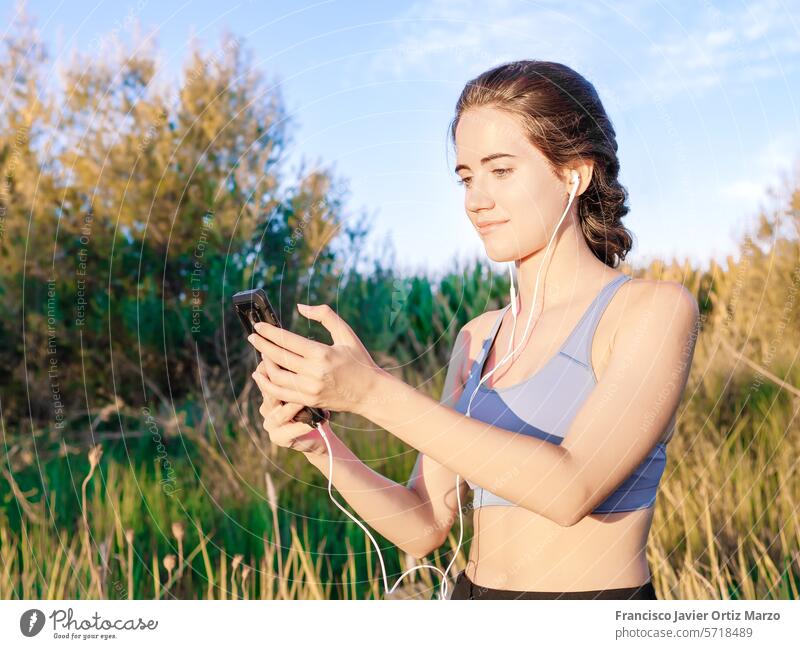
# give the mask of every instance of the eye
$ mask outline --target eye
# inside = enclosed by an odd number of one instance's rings
[[[504,177],[508,175],[509,175],[512,170],[513,169],[507,168],[503,168],[505,169],[497,169],[493,170],[493,174],[494,173],[500,177]]]
[[[460,178],[456,180],[457,184],[464,186],[469,187],[469,182],[471,181],[471,177],[467,177],[465,178]]]

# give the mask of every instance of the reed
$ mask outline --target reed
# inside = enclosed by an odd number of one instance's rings
[[[194,402],[177,405],[185,447],[169,441],[175,422],[159,420],[182,491],[177,498],[164,488],[161,473],[148,463],[136,465],[130,458],[147,457],[147,446],[137,454],[109,440],[86,452],[62,442],[37,439],[38,455],[20,439],[4,443],[0,501],[11,504],[0,507],[0,598],[57,599],[111,598],[328,599],[385,598],[379,562],[363,532],[328,500],[324,477],[295,452],[273,447],[257,431],[256,419],[247,408],[234,419],[223,409],[204,419]],[[797,599],[800,588],[800,400],[800,372],[795,361],[800,337],[800,246],[795,239],[758,245],[758,238],[746,239],[738,256],[700,271],[681,261],[655,261],[645,269],[623,269],[639,277],[683,282],[698,299],[702,316],[692,369],[667,454],[667,466],[657,501],[647,551],[657,595],[663,599]],[[484,311],[494,298],[487,295],[485,276],[464,274],[458,281],[446,278],[430,300],[410,299],[398,316],[409,333],[405,344],[392,328],[386,330],[383,358],[404,359],[438,338],[437,349],[453,339],[454,296],[467,296]],[[404,484],[417,453],[395,438],[348,414],[334,420],[347,444],[374,469]],[[439,587],[438,574],[416,570],[405,578],[391,598],[429,599]],[[438,397],[440,371],[444,361],[432,354],[419,357],[407,379]],[[416,561],[394,548],[385,553],[390,584]],[[425,560],[443,569],[449,563],[459,530],[453,529],[445,545]],[[470,545],[471,519],[465,518],[465,539],[450,576],[464,568]],[[209,421],[235,422],[212,432]],[[83,476],[79,496],[73,484],[75,474]],[[416,285],[410,295],[426,294],[425,286]],[[375,535],[382,547],[391,547],[387,540]]]

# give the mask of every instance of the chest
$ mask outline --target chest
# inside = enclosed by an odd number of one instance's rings
[[[482,384],[488,388],[504,388],[517,385],[535,375],[558,354],[581,315],[583,310],[572,309],[543,315],[539,321],[533,325],[522,345],[527,316],[518,316],[512,344],[511,338],[513,322],[510,310],[505,315],[483,366],[482,377],[486,377],[510,351],[509,344],[520,349]],[[591,338],[590,347],[590,360],[598,382],[610,361],[613,346],[614,334],[618,327],[621,314],[610,304],[599,320]],[[482,340],[490,333],[485,330],[478,339]],[[473,358],[480,353],[480,349],[475,347]]]

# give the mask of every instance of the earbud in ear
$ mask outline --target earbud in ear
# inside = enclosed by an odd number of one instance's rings
[[[579,184],[580,180],[580,176],[577,171],[573,170],[572,171],[572,183],[575,184]]]

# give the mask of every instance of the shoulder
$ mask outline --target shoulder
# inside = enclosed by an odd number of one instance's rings
[[[471,358],[475,355],[480,348],[483,342],[488,336],[502,309],[497,309],[484,312],[466,323],[460,330],[459,335],[463,341],[469,348]]]
[[[488,335],[494,321],[500,312],[496,310],[484,313],[467,322],[459,331],[456,337],[450,357],[441,399],[442,403],[455,407],[467,378],[472,365],[472,359],[476,358],[482,342]]]
[[[502,309],[497,309],[484,312],[464,324],[457,336],[453,353],[458,359],[458,376],[465,381],[469,367],[480,351],[481,346],[489,334]]]
[[[630,303],[634,310],[640,314],[654,309],[661,311],[665,309],[672,311],[679,317],[689,318],[694,314],[698,314],[699,310],[696,299],[684,285],[675,281],[634,278],[624,284],[622,288],[627,288],[630,299]]]
[[[620,296],[624,311],[613,345],[612,363],[618,364],[619,376],[626,376],[631,358],[641,360],[639,373],[631,373],[639,383],[637,389],[651,376],[656,383],[658,392],[654,398],[660,403],[665,397],[665,390],[675,389],[675,385],[685,386],[690,368],[700,320],[698,304],[692,292],[679,282],[645,279],[633,279],[624,283],[619,292],[626,291],[626,296]],[[659,442],[668,443],[673,435],[677,412],[677,406],[665,428]],[[658,363],[652,360],[658,356]]]
[[[642,335],[642,330],[667,329],[680,335],[696,328],[699,317],[699,311],[697,299],[681,282],[640,278],[633,278],[622,285],[619,290],[621,306],[624,310],[624,316],[617,332],[623,335]]]
[[[474,336],[478,336],[483,339],[487,337],[491,329],[502,309],[497,309],[484,312],[469,321],[462,327],[461,332]]]

